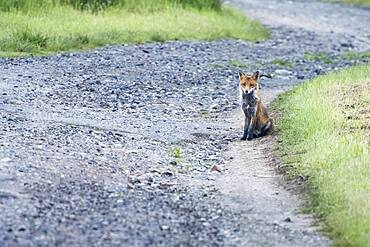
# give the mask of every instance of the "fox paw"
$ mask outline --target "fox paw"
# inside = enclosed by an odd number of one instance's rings
[[[248,137],[244,136],[239,140],[243,140],[243,141],[247,139],[247,138]]]
[[[249,141],[253,139],[253,136],[247,136],[246,140],[247,139]]]

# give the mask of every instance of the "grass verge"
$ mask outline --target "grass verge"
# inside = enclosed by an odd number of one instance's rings
[[[37,10],[31,7],[22,9],[7,8],[7,11],[0,11],[0,56],[22,56],[53,53],[53,52],[89,49],[105,45],[112,44],[154,42],[160,42],[168,40],[210,40],[230,38],[252,41],[262,40],[268,38],[268,31],[258,22],[247,19],[244,14],[231,9],[223,8],[192,7],[187,5],[170,4],[163,0],[157,1],[138,0],[130,5],[115,5],[98,12],[85,11],[77,9],[72,6],[66,5],[47,6]],[[147,3],[151,3],[150,7],[132,8],[134,6]]]
[[[336,246],[369,246],[370,242],[370,64],[351,68],[319,77],[305,83],[282,95],[273,103],[273,107],[280,115],[277,120],[277,126],[279,138],[278,152],[281,156],[284,165],[291,176],[303,176],[308,178],[307,185],[309,196],[309,202],[308,209],[324,219],[326,228],[331,235]]]
[[[343,2],[349,4],[363,6],[370,7],[370,0],[330,0],[328,1],[335,2]]]

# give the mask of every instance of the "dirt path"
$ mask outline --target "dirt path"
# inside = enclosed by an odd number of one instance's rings
[[[267,138],[246,142],[239,142],[241,127],[239,118],[237,70],[248,71],[260,70],[275,74],[274,79],[262,81],[264,97],[268,102],[277,94],[306,79],[334,69],[365,62],[359,58],[342,56],[353,49],[364,50],[370,43],[369,33],[365,33],[368,20],[367,10],[310,1],[311,7],[300,15],[324,14],[350,24],[340,26],[341,31],[327,33],[283,23],[274,26],[275,8],[283,4],[287,14],[298,15],[296,9],[303,1],[264,1],[266,8],[261,8],[259,1],[234,1],[236,5],[257,18],[260,12],[273,18],[262,18],[271,28],[271,39],[265,42],[251,43],[233,40],[206,42],[188,42],[182,41],[137,45],[108,46],[93,51],[62,54],[36,58],[0,59],[0,246],[258,246],[303,246],[327,245],[328,240],[310,227],[310,221],[296,215],[300,203],[298,198],[279,185],[280,177],[274,172],[270,152],[271,140]],[[330,60],[311,59],[304,54],[325,52]],[[221,174],[208,171],[215,164],[220,164],[226,171]],[[365,34],[352,37],[352,31],[343,32],[353,26]]]
[[[282,177],[276,170],[276,160],[272,153],[275,142],[275,136],[268,136],[264,138],[255,139],[249,142],[243,141],[236,141],[230,144],[227,151],[224,155],[227,161],[224,166],[226,170],[224,175],[216,181],[220,190],[223,203],[228,207],[232,207],[233,210],[241,212],[240,220],[245,227],[249,227],[249,231],[245,232],[245,237],[240,239],[236,244],[243,246],[329,246],[329,240],[317,233],[318,228],[313,227],[314,223],[313,219],[308,215],[304,215],[299,213],[302,200],[298,195],[286,189],[287,187]],[[241,129],[242,117],[241,111],[234,111],[228,120],[231,126],[237,129]],[[267,103],[276,96],[277,91],[271,91],[266,93]],[[260,231],[254,231],[256,224],[263,226]],[[232,243],[232,239],[226,241]]]

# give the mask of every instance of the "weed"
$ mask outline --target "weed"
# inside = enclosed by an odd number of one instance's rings
[[[169,153],[171,157],[178,159],[182,159],[183,157],[183,153],[181,148],[176,146],[173,146],[175,147],[171,147],[169,150]]]
[[[351,60],[359,60],[361,59],[367,61],[365,62],[370,62],[370,51],[360,52],[351,51],[347,52],[342,55],[344,59]]]
[[[235,60],[230,60],[229,63],[231,65],[238,68],[243,68],[247,67],[247,65],[241,61]]]
[[[279,66],[284,67],[292,68],[293,66],[291,62],[287,60],[279,59],[274,59],[276,60],[272,60],[271,63]]]
[[[216,69],[220,69],[224,68],[224,66],[220,64],[214,63],[210,65],[212,67]]]
[[[17,31],[13,33],[13,37],[16,41],[28,44],[41,48],[45,48],[47,45],[48,37],[44,35],[41,33],[32,31],[29,29],[25,29],[23,30]]]
[[[322,62],[327,64],[331,64],[332,62],[332,60],[328,54],[324,52],[320,52],[318,53],[305,53],[303,57],[306,60],[311,61],[315,61]]]

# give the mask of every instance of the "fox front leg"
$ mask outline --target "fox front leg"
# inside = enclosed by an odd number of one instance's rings
[[[247,140],[252,140],[253,138],[254,131],[255,127],[256,117],[256,107],[252,107],[248,109],[248,115],[250,116],[248,125],[247,134]]]
[[[243,135],[241,139],[241,140],[245,140],[247,139],[248,131],[249,122],[251,121],[249,119],[246,115],[244,118],[244,128]]]
[[[253,139],[254,125],[254,117],[251,117],[248,125],[247,134],[247,140],[251,140]]]

